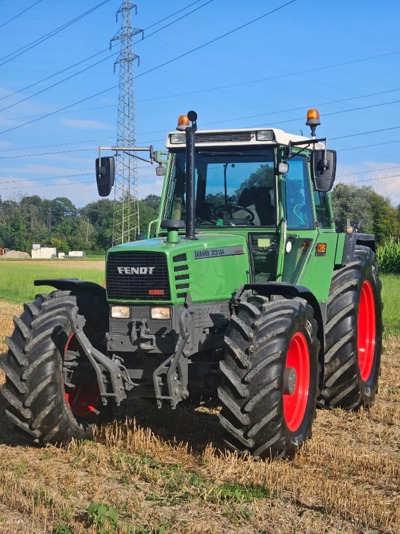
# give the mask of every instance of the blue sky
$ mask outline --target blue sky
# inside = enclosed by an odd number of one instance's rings
[[[199,128],[218,128],[270,126],[297,133],[309,133],[304,123],[308,107],[319,107],[322,122],[317,135],[328,137],[328,146],[338,151],[337,181],[371,186],[395,205],[400,204],[400,42],[399,34],[400,5],[396,0],[376,1],[254,0],[243,1],[231,0],[137,0],[137,14],[132,10],[133,26],[144,30],[144,39],[135,36],[134,53],[140,56],[140,64],[135,63],[136,132],[137,145],[163,149],[167,132],[175,128],[177,116],[191,109],[197,110]],[[2,200],[35,194],[48,198],[67,196],[79,207],[98,199],[93,168],[98,145],[115,144],[118,96],[118,68],[114,75],[113,67],[119,47],[117,42],[109,52],[110,39],[119,31],[121,18],[116,23],[116,14],[122,0],[0,0],[0,195]],[[160,192],[162,185],[153,168],[139,163],[139,197]],[[94,8],[86,17],[80,15]]]

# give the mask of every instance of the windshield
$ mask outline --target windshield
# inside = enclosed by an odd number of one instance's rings
[[[275,225],[276,204],[273,150],[248,150],[238,149],[222,150],[209,149],[196,152],[195,176],[196,226],[270,226]],[[179,152],[174,155],[172,174],[166,207],[165,218],[172,219],[185,219],[185,204],[186,156],[185,152]]]

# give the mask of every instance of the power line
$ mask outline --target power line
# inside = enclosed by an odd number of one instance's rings
[[[352,173],[342,174],[337,176],[337,178],[352,176],[357,176],[361,174],[368,174],[383,171],[395,169],[400,168],[400,166],[393,166],[391,167],[385,167],[377,169],[365,171],[356,172]]]
[[[109,48],[106,48],[72,65],[61,70],[38,81],[6,95],[2,97],[0,97],[0,101],[11,97],[17,94],[33,87],[41,83],[59,75],[99,55],[105,52],[109,52]],[[103,60],[109,59],[109,58],[117,54],[112,54]],[[93,64],[97,65],[98,63]]]
[[[43,116],[37,117],[31,121],[17,126],[0,133],[5,133],[9,131],[23,126],[31,123],[59,112],[63,111],[97,96],[111,90],[117,86],[114,86],[110,88],[75,103],[50,113]],[[338,63],[314,69],[309,69],[303,72],[307,72],[329,68],[336,66],[343,65],[365,61],[368,59],[391,55],[399,53],[396,51],[391,52],[377,56],[373,56],[368,58],[361,58],[357,60],[353,60],[349,62]],[[326,115],[332,115],[342,113],[347,113],[351,111],[361,110],[366,109],[388,105],[394,104],[399,102],[399,99],[394,101],[370,105],[366,106],[362,106],[355,108],[327,113]],[[397,91],[400,89],[393,89],[389,90],[375,93],[371,93],[364,95],[328,102],[318,105],[325,105],[333,103],[349,101],[356,99],[388,93]],[[254,22],[267,15],[266,13],[260,17],[222,35],[215,39],[203,44],[200,48],[218,40]],[[347,135],[349,136],[341,136],[338,138],[331,138],[334,139],[340,139],[344,137],[351,137],[373,133],[381,132],[400,128],[397,126],[368,132],[363,132],[352,134]],[[360,148],[364,148],[372,146],[378,146],[387,143],[380,143],[373,145],[368,145],[360,147],[351,147],[352,150]],[[297,120],[301,120],[301,118],[296,118],[280,122],[292,122]],[[185,53],[184,55],[187,55],[199,49],[199,47]],[[155,69],[150,70],[137,76],[138,77],[142,76],[150,72]],[[179,59],[184,56],[181,55],[166,63]],[[295,110],[303,108],[293,108],[290,110],[285,110],[286,112]],[[267,115],[279,113],[281,111],[277,111],[267,114]],[[208,2],[197,8],[198,9],[211,2]],[[295,74],[286,74],[278,77],[293,75]],[[166,64],[162,64],[155,68],[160,68]],[[285,4],[276,9],[280,9],[288,4]],[[256,116],[260,118],[260,113]],[[253,82],[244,82],[247,83],[255,83]],[[233,84],[236,85],[244,85],[242,84]],[[242,117],[240,118],[250,118],[248,117]],[[292,0],[289,4],[294,1],[296,0]],[[265,79],[271,79],[270,77]],[[231,88],[232,86],[226,86]],[[397,142],[396,140],[391,142]],[[159,31],[164,28],[161,28]]]
[[[95,63],[90,65],[76,73],[72,74],[69,76],[41,90],[10,105],[0,109],[0,112],[7,110],[30,99],[43,93],[67,81],[97,65],[102,62],[111,57],[117,55],[117,53],[115,53],[106,58],[104,58]]]
[[[38,4],[43,0],[38,0],[19,13],[2,24],[0,25],[0,29],[14,20],[18,18]]]
[[[400,138],[399,140],[394,140],[377,143],[366,145],[359,146],[355,147],[348,147],[340,149],[341,153],[342,152],[350,150],[355,150],[360,149],[369,148],[386,145],[391,144],[399,143],[400,142]]]
[[[203,0],[196,0],[196,1],[173,13],[169,15],[160,21],[158,21],[154,23],[146,28],[144,28],[144,31],[146,31],[151,28],[170,18],[196,4],[202,1]],[[212,1],[214,0],[210,0]]]
[[[364,182],[382,180],[392,178],[399,178],[400,176],[400,174],[395,174],[397,175],[393,175],[387,176],[374,178],[368,179],[357,180],[352,183],[355,183]]]
[[[297,1],[298,0],[291,0],[284,4],[252,20],[221,35],[178,56],[140,74],[136,77],[138,78],[141,76],[148,74],[173,62],[201,49],[222,39],[252,24],[259,21],[267,16],[272,14]]]
[[[215,0],[208,0],[203,4],[178,18],[155,31],[147,35],[145,34],[141,40],[132,44],[139,44],[143,40],[167,28],[191,14],[195,12],[209,4]],[[191,6],[187,6],[186,8],[182,9],[154,24],[144,29],[144,33],[150,28],[157,24],[159,24],[165,20]],[[190,5],[197,3],[201,0],[196,0],[198,1]]]
[[[55,151],[38,153],[34,154],[22,154],[11,156],[0,156],[0,160],[9,159],[13,159],[29,157],[35,157],[53,155],[69,153],[73,153],[87,151],[94,150],[98,149],[98,145],[94,147],[82,148],[67,150]]]
[[[65,143],[52,144],[32,146],[28,147],[16,148],[2,148],[1,151],[2,153],[6,152],[25,151],[55,147],[60,147],[64,146],[80,144],[92,142],[97,142],[99,141],[104,142],[104,138],[102,137],[100,138],[95,138],[86,140],[76,141]],[[108,137],[109,140],[113,139],[113,137]],[[54,152],[48,153],[53,154]],[[12,158],[13,156],[9,156]]]
[[[89,180],[91,181],[81,182],[71,182],[67,184],[49,184],[35,185],[35,188],[52,187],[56,187],[61,188],[66,187],[70,187],[73,185],[77,185],[94,184],[94,180]],[[32,185],[28,185],[24,186],[20,186],[4,188],[4,190],[18,190],[32,187]],[[61,175],[60,177],[56,177],[56,179],[64,178]],[[91,173],[86,173],[89,174]]]
[[[26,45],[15,51],[7,55],[0,59],[2,62],[0,65],[1,66],[16,58],[52,37],[73,24],[78,21],[90,14],[106,3],[107,3],[111,0],[104,0],[92,8],[52,31]]]
[[[217,41],[258,21],[267,16],[272,14],[285,7],[297,1],[298,0],[291,0],[284,4],[236,28],[195,48],[170,60],[139,75],[135,78],[138,78],[155,70],[173,62]],[[115,85],[88,97],[59,109],[36,118],[32,120],[0,132],[0,135],[33,123],[48,117],[82,103],[115,89],[119,85]]]
[[[330,112],[325,113],[325,117],[326,116],[336,115],[350,112],[363,110],[386,106],[387,105],[391,105],[400,103],[400,100],[395,100],[393,101],[385,102],[352,108]],[[301,120],[305,117],[295,118],[282,121],[279,123],[287,123]],[[346,136],[341,136],[337,138],[339,139]],[[331,139],[337,139],[336,137]],[[357,133],[353,135],[358,135]],[[348,135],[352,136],[353,134]],[[392,128],[387,128],[390,129]]]
[[[6,180],[4,181],[0,179],[0,185],[14,183],[27,182],[27,181],[31,182],[48,180],[52,180],[68,178],[82,176],[86,176],[93,175],[93,173],[88,172],[86,173],[79,173],[49,177],[33,178],[24,178],[16,180]],[[16,189],[14,188],[3,188],[6,189]],[[27,186],[20,186],[23,187],[29,187]]]
[[[386,94],[400,91],[400,87],[388,90],[364,94],[351,97],[313,104],[313,107],[319,107],[339,103],[343,103],[364,98],[368,98],[374,96],[380,96]],[[242,116],[231,119],[227,119],[222,121],[214,122],[215,124],[238,121],[239,120],[257,118],[289,112],[304,110],[308,106],[298,106],[294,108],[286,108],[282,110],[276,110],[271,112],[258,114],[254,115]],[[344,112],[365,109],[360,107],[358,108],[351,108],[339,112]],[[287,122],[301,120],[301,118],[295,118],[284,122]],[[393,101],[386,104],[398,103],[400,101]],[[232,86],[224,86],[221,88],[227,88],[235,86],[236,84]],[[259,82],[264,80],[255,80],[253,83]],[[376,106],[380,106],[382,104],[376,104]],[[176,96],[185,96],[183,95],[173,95]],[[146,100],[150,101],[151,99]]]
[[[61,80],[53,84],[6,107],[0,109],[0,112],[7,110],[47,91],[98,65],[114,56],[118,55],[118,52],[108,56]],[[0,100],[2,100],[10,97],[25,90],[33,87],[81,64],[109,50],[105,49],[79,62],[45,78],[13,93],[2,97]],[[146,36],[147,38],[155,34],[172,25],[198,10],[215,0],[208,0],[207,2],[157,30]],[[167,17],[168,18],[188,8],[188,6],[182,9]],[[163,19],[155,24],[158,24],[167,19]],[[201,0],[197,0],[196,4]],[[155,26],[153,25],[149,27]]]
[[[0,131],[0,135],[18,129],[22,127],[36,122],[45,118],[47,118],[60,112],[75,106],[76,105],[83,103],[96,97],[104,94],[118,87],[118,84],[117,84],[99,92],[95,94],[63,107],[36,118],[17,126],[8,129],[1,132]]]
[[[393,175],[385,176],[366,179],[355,180],[350,183],[352,184],[364,182],[376,181],[395,178],[400,178],[400,174],[395,174]],[[350,175],[345,175],[337,176],[338,179],[343,177],[350,176],[354,174],[357,175],[357,173],[353,173]],[[376,172],[374,171],[366,171],[369,172]]]
[[[9,188],[11,187],[3,188],[2,186],[5,184],[15,184],[27,182],[32,182],[50,180],[56,180],[75,177],[88,176],[94,176],[94,172],[87,172],[85,173],[77,173],[66,175],[62,175],[49,177],[33,178],[23,178],[15,180],[0,180],[0,186],[2,187],[2,190],[15,189],[29,187],[31,186],[20,186]],[[137,168],[138,170],[147,169],[147,166],[138,166]],[[84,183],[94,183],[94,180],[90,181]],[[44,186],[51,185],[49,184],[44,184]],[[56,185],[63,185],[61,184],[53,184]],[[81,182],[75,182],[78,183],[83,183]]]

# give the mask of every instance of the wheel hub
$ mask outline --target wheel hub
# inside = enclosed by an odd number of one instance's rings
[[[285,394],[293,395],[296,389],[296,386],[297,376],[295,368],[291,367],[286,367],[284,371],[284,381],[283,385],[284,393]]]

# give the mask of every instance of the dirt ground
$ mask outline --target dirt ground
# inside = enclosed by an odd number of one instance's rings
[[[99,429],[94,442],[74,443],[67,448],[36,448],[23,443],[4,413],[4,404],[0,399],[0,533],[53,533],[57,534],[130,532],[151,533],[241,533],[251,534],[274,533],[380,534],[400,532],[400,337],[385,337],[380,390],[375,404],[369,412],[317,411],[312,438],[293,461],[259,462],[241,458],[224,450],[216,410],[200,409],[158,410],[148,402],[135,402],[130,405],[122,422],[110,422]],[[4,336],[11,333],[13,313],[19,315],[20,307],[0,302],[0,357],[5,354]],[[96,519],[87,512],[92,503],[103,503],[118,515],[118,522],[108,521],[99,512]]]

